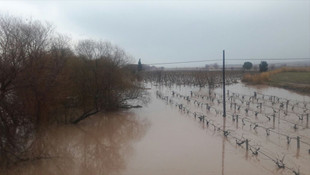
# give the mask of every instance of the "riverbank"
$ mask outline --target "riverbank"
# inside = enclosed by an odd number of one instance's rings
[[[287,89],[302,93],[310,94],[310,67],[305,67],[307,68],[282,68],[267,72],[252,75],[248,74],[245,74],[242,80],[244,82],[251,84],[263,84]]]

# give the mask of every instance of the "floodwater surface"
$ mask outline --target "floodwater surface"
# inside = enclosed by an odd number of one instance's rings
[[[260,155],[253,155],[250,151],[246,151],[244,146],[237,146],[235,140],[224,137],[222,133],[190,116],[179,111],[174,104],[166,102],[156,97],[156,90],[171,95],[172,90],[189,95],[191,91],[202,93],[208,93],[202,89],[186,87],[162,87],[149,85],[151,97],[150,103],[140,109],[134,109],[127,111],[109,114],[99,114],[89,118],[77,125],[68,125],[52,128],[45,134],[42,142],[44,155],[48,155],[47,158],[24,162],[18,164],[4,173],[11,174],[64,174],[68,175],[79,174],[144,175],[174,175],[187,174],[202,175],[225,174],[230,175],[251,174],[256,175],[267,174],[293,174],[286,169],[279,169],[272,160]],[[290,147],[283,144],[281,139],[274,141],[274,137],[256,136],[265,132],[261,131],[254,133],[249,130],[249,136],[257,139],[257,143],[265,145],[272,151],[280,147],[288,157],[293,157],[293,161],[286,163],[292,167],[301,170],[302,174],[310,174],[310,156],[304,148],[297,157],[295,145]],[[256,89],[240,84],[228,86],[229,91],[251,95],[255,91],[266,94],[270,94],[301,101],[310,102],[310,98],[275,88]],[[224,122],[222,117],[216,116],[214,120],[220,124],[227,123],[227,127],[236,130],[236,133],[241,132],[232,124],[229,117]],[[193,110],[197,110],[193,105],[188,107]],[[307,132],[302,131],[305,136],[310,137]],[[271,156],[280,156],[275,154],[270,153]],[[218,88],[215,92],[222,92]],[[178,98],[172,98],[175,102]]]

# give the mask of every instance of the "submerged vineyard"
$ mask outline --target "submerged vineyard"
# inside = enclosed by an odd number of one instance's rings
[[[145,82],[155,82],[159,85],[165,85],[169,86],[174,85],[178,85],[204,87],[208,87],[213,88],[221,86],[222,79],[222,72],[220,71],[195,70],[194,70],[190,70],[192,71],[150,71],[144,72],[143,78],[144,77]],[[242,71],[227,71],[226,74],[227,75],[226,80],[226,84],[230,84],[235,83],[239,80],[240,80],[243,74]]]
[[[243,148],[249,156],[251,155],[273,163],[275,169],[281,170],[286,174],[304,174],[310,171],[308,165],[310,158],[310,136],[309,124],[310,102],[283,98],[277,96],[264,94],[253,91],[252,95],[233,92],[230,90],[226,90],[226,102],[227,110],[226,117],[223,117],[223,101],[222,94],[215,91],[205,91],[201,89],[196,91],[192,90],[189,86],[171,86],[173,87],[161,86],[156,92],[156,96],[161,99],[168,105],[170,105],[181,113],[181,115],[191,117],[199,122],[206,129],[221,133],[227,141]]]

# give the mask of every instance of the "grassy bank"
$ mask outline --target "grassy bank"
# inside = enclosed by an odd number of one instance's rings
[[[310,69],[309,67],[303,68],[290,68],[284,67],[286,68],[282,68],[267,72],[265,72],[257,74],[245,74],[242,80],[244,82],[246,82],[252,84],[265,84],[273,86],[280,87],[305,93],[310,93]]]

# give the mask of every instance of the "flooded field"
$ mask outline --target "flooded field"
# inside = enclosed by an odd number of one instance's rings
[[[310,174],[310,136],[308,120],[310,105],[310,96],[299,95],[282,89],[266,87],[251,87],[238,83],[227,87],[227,117],[223,121],[222,112],[221,87],[211,92],[205,88],[200,89],[195,87],[179,86],[164,87],[148,84],[151,99],[150,103],[140,109],[134,109],[127,111],[109,114],[99,114],[83,121],[77,125],[71,125],[57,126],[57,129],[51,129],[43,136],[42,146],[45,158],[19,163],[6,171],[2,174],[101,174],[124,175],[148,175],[211,174],[225,174],[229,175],[250,174]],[[299,149],[297,145],[297,136],[299,140]],[[287,99],[289,101],[286,108]]]

